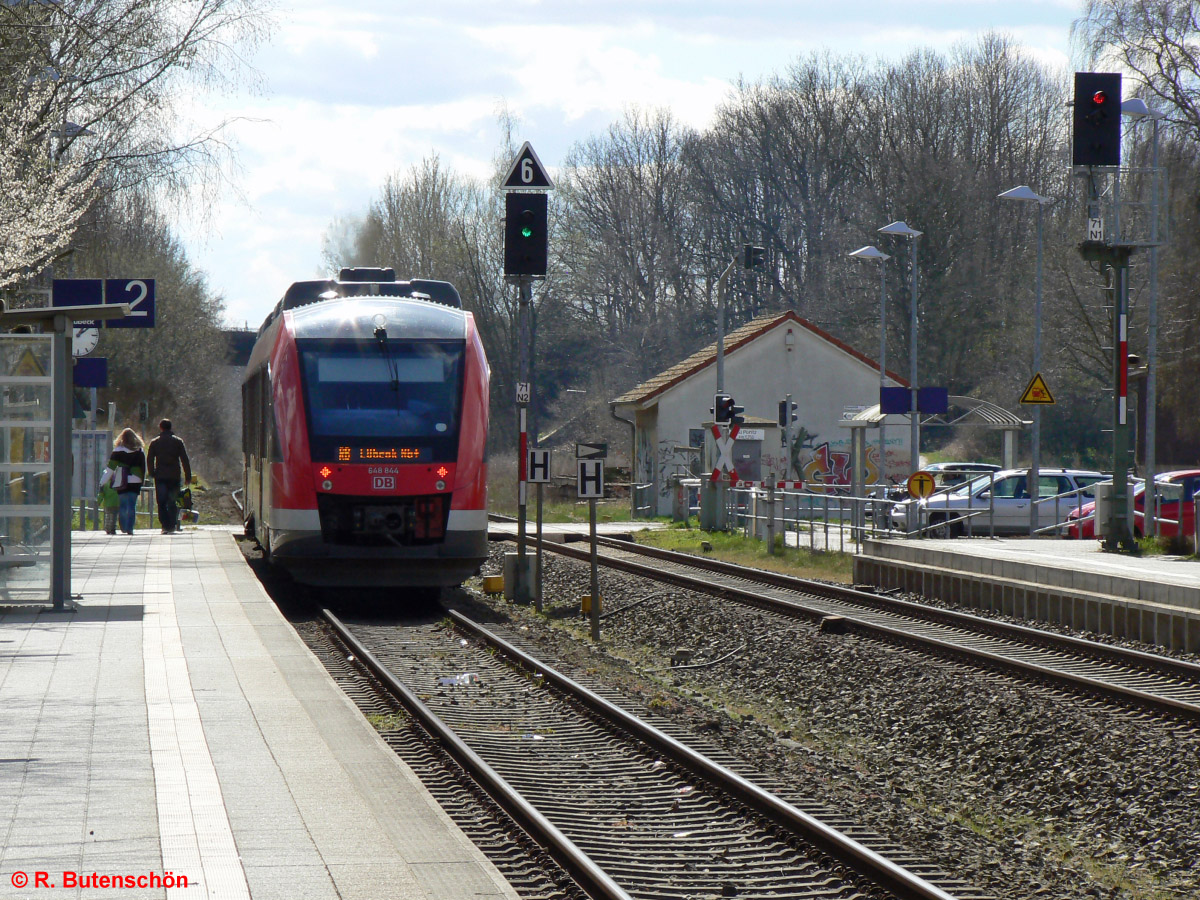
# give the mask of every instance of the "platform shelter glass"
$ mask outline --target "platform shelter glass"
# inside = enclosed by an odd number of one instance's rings
[[[0,475],[4,476],[0,500],[0,603],[44,601],[50,584],[52,385],[52,335],[0,335]]]

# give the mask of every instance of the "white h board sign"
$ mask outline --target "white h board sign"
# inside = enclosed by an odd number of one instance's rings
[[[577,459],[577,496],[581,499],[599,499],[603,497],[603,469],[604,461],[600,459],[591,460],[587,459]]]
[[[531,483],[549,483],[551,479],[551,468],[550,464],[551,450],[530,449],[527,470],[528,476],[527,480]]]

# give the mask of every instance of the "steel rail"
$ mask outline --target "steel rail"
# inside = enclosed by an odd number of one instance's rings
[[[687,769],[712,782],[750,808],[835,857],[904,900],[954,900],[953,896],[815,818],[791,805],[615,705],[526,653],[455,610],[449,610],[448,615],[457,626],[482,639],[531,673],[537,673],[602,717],[635,736]]]
[[[608,567],[695,591],[729,599],[764,610],[816,621],[835,615],[842,617],[847,630],[862,636],[896,642],[949,655],[974,663],[1081,688],[1099,695],[1130,702],[1164,713],[1195,720],[1200,719],[1200,705],[984,650],[863,619],[757,593],[748,589],[658,568],[630,560],[601,555],[597,559]],[[993,635],[1064,652],[1100,657],[1104,661],[1137,666],[1144,658],[1171,677],[1180,677],[1180,671],[1200,683],[1193,664],[1134,651],[1122,652],[1117,648],[945,610],[933,610],[920,604],[869,594],[736,566],[741,571],[721,573],[743,580],[813,594],[819,599],[866,603],[879,612],[900,614],[986,636]],[[584,562],[589,555],[568,546],[548,543],[544,545],[555,552]],[[699,560],[706,565],[697,566],[692,555],[678,554],[684,561],[670,560],[686,566],[721,572],[709,560]],[[626,542],[614,542],[621,551],[638,554],[641,548]],[[665,551],[649,554],[657,558]]]
[[[442,745],[451,756],[478,782],[488,795],[564,868],[588,895],[596,900],[632,900],[631,896],[573,842],[520,794],[497,772],[467,745],[422,701],[390,672],[349,630],[330,609],[322,609],[321,613],[340,638],[380,681],[402,702],[405,707]]]
[[[1173,677],[1188,678],[1200,683],[1200,664],[1056,633],[920,603],[717,560],[600,536],[597,541],[606,547],[787,589],[811,594],[824,598],[849,602],[888,612],[900,612],[914,617],[975,631],[1001,635],[1070,653],[1082,653],[1114,663],[1151,668]],[[546,543],[553,550],[555,545]]]

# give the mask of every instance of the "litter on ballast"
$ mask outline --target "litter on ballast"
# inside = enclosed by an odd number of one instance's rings
[[[438,682],[439,686],[463,686],[480,683],[479,675],[475,673],[464,673],[456,676],[451,676],[439,677]]]

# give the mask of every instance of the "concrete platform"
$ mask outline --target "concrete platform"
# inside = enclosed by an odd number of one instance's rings
[[[945,540],[866,540],[854,563],[854,581],[884,588],[900,588],[938,599],[1026,618],[1048,621],[1080,629],[1159,644],[1172,649],[1200,652],[1200,562],[1174,557],[1132,557],[1103,551],[1098,541],[1018,538],[976,539],[961,538]]]
[[[590,533],[590,525],[586,523],[547,523],[543,522],[543,539],[548,542],[562,543],[567,540],[574,541],[587,537]],[[648,529],[661,529],[667,527],[662,522],[646,520],[635,521],[613,521],[597,523],[597,536],[626,535],[636,531]],[[489,536],[494,539],[515,538],[517,534],[517,521],[501,521],[489,520],[488,525]],[[536,521],[531,515],[527,522],[527,538],[532,539],[536,537]]]
[[[0,897],[240,898],[302,900],[345,898],[517,898],[508,883],[445,815],[408,767],[388,748],[284,620],[245,564],[229,529],[200,529],[178,535],[74,533],[73,588],[81,596],[77,612],[56,614],[44,608],[0,606]],[[133,879],[68,889],[68,873]],[[40,871],[54,891],[34,889]]]

